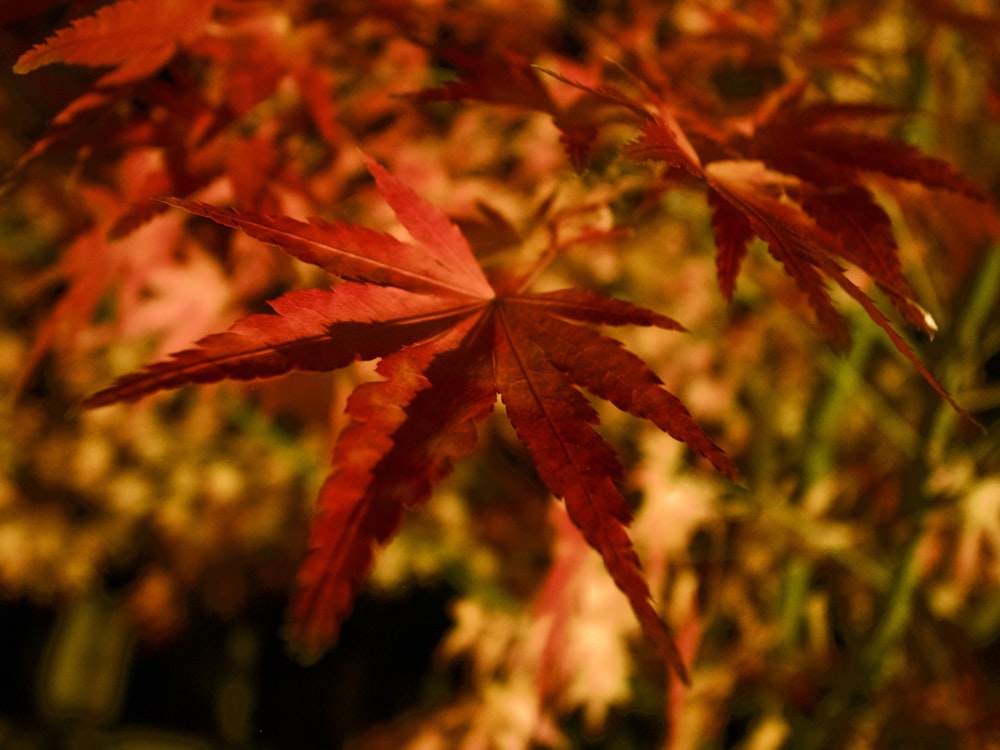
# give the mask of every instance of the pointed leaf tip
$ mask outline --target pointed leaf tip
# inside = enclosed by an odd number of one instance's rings
[[[465,237],[460,230],[441,209],[423,199],[408,185],[394,176],[369,155],[363,154],[365,164],[375,181],[380,193],[391,208],[399,221],[419,246],[419,251],[429,256],[451,283],[464,289],[470,295],[486,298],[493,298],[495,293],[473,253]]]

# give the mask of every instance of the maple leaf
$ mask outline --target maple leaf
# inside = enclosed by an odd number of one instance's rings
[[[801,106],[808,79],[796,80],[764,98],[752,115],[719,125],[674,105],[663,95],[643,85],[646,102],[609,88],[594,88],[549,71],[543,72],[633,114],[643,115],[638,137],[626,146],[623,154],[630,159],[659,161],[706,183],[716,242],[718,283],[725,298],[731,300],[742,261],[753,238],[759,236],[806,296],[824,333],[839,350],[851,343],[845,319],[834,306],[823,277],[833,281],[852,297],[938,393],[962,415],[974,421],[949,395],[870,298],[846,276],[836,259],[845,260],[866,271],[911,326],[932,336],[938,329],[932,317],[917,302],[903,273],[889,217],[864,182],[864,173],[875,172],[896,180],[911,181],[985,203],[991,201],[983,189],[941,160],[923,155],[912,146],[843,129],[845,124],[895,113],[893,108],[868,104],[819,103]]]
[[[837,259],[853,263],[869,275],[911,326],[932,336],[937,329],[932,317],[918,304],[903,273],[889,217],[864,182],[864,174],[873,172],[947,191],[978,201],[989,202],[986,192],[941,160],[926,156],[908,145],[842,129],[844,124],[895,112],[890,108],[874,105],[824,103],[800,106],[807,81],[795,81],[764,99],[753,114],[720,128],[691,113],[676,110],[663,97],[651,92],[648,105],[620,93],[603,91],[557,76],[561,80],[635,112],[648,111],[637,138],[625,147],[624,154],[631,159],[661,161],[706,183],[717,249],[717,271],[720,290],[731,300],[741,264],[753,237],[764,239],[771,254],[796,282],[816,314],[820,327],[837,348],[845,349],[851,341],[845,320],[834,305],[824,280],[831,280],[853,298],[935,390],[965,417],[972,419],[947,393],[871,299],[845,275]]]
[[[754,213],[746,202],[731,192],[721,196],[705,171],[715,161],[757,163],[770,172],[768,179],[755,181],[756,167],[741,170],[750,187],[764,197],[775,192],[779,173],[795,178],[797,199],[805,218],[819,229],[805,232],[825,252],[855,264],[871,276],[913,327],[931,334],[936,330],[930,317],[914,300],[912,290],[904,277],[890,221],[864,181],[864,173],[878,172],[894,179],[918,182],[929,188],[946,190],[979,201],[989,201],[983,190],[941,160],[925,156],[912,146],[843,129],[847,123],[897,113],[890,107],[825,102],[801,106],[807,83],[804,79],[792,83],[763,100],[752,117],[733,124],[727,137],[722,129],[712,136],[710,127],[698,127],[699,146],[712,157],[700,160],[681,126],[663,101],[658,102],[661,113],[646,119],[638,138],[624,151],[630,158],[659,160],[705,180],[710,188],[709,198],[719,252],[719,284],[725,296],[731,299],[739,266],[747,243],[754,235],[774,241],[785,235],[780,223]],[[836,340],[843,337],[842,324],[835,323],[823,295],[805,272],[796,274],[791,263],[784,263],[817,308],[824,329]],[[761,231],[761,221],[771,224],[771,231]]]
[[[106,87],[132,82],[146,77],[158,69],[173,57],[179,45],[190,40],[201,31],[211,16],[214,6],[213,0],[173,0],[167,3],[156,0],[120,0],[114,4],[101,8],[92,16],[81,18],[23,54],[14,65],[14,72],[23,74],[54,62],[115,68],[100,79],[97,85]]]
[[[912,348],[870,298],[846,276],[843,270],[830,256],[830,249],[839,246],[838,238],[818,224],[793,197],[799,189],[808,190],[797,178],[767,169],[761,162],[735,161],[715,161],[706,167],[706,177],[713,189],[742,213],[747,227],[767,242],[769,251],[796,281],[816,312],[822,327],[837,345],[845,348],[849,342],[849,334],[842,316],[835,308],[822,276],[832,280],[860,305],[875,323],[884,330],[897,350],[906,357],[920,374],[957,412],[974,422],[971,416],[956,402],[921,361]]]
[[[308,555],[300,571],[298,592],[291,606],[290,636],[308,653],[315,654],[331,643],[372,567],[375,546],[389,542],[406,511],[424,503],[455,461],[469,455],[477,442],[476,426],[492,412],[498,393],[515,430],[531,454],[541,477],[553,494],[565,500],[568,514],[590,545],[600,553],[613,580],[625,594],[644,629],[679,675],[686,674],[669,630],[657,614],[626,528],[632,512],[617,485],[623,470],[615,450],[595,430],[598,414],[578,386],[682,440],[728,478],[738,479],[738,469],[643,361],[591,325],[636,325],[682,330],[675,320],[630,303],[577,289],[530,294],[516,278],[487,279],[457,225],[373,161],[367,160],[379,190],[413,241],[347,223],[265,216],[173,198],[170,203],[273,244],[344,279],[329,290],[295,290],[271,302],[275,314],[252,315],[164,361],[122,379],[87,400],[91,407],[135,398],[184,384],[275,376],[293,370],[333,370],[357,360],[381,358],[376,370],[383,380],[360,385],[347,402],[348,425],[339,436],[333,455],[333,472],[321,489]]]

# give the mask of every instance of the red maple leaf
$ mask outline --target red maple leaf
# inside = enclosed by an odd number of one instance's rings
[[[895,180],[910,181],[984,202],[989,200],[984,191],[943,161],[924,155],[908,145],[846,129],[849,124],[895,112],[886,106],[827,103],[801,105],[807,82],[798,80],[763,100],[754,115],[717,126],[688,112],[677,112],[665,101],[655,96],[637,139],[627,146],[625,154],[633,159],[661,161],[706,183],[718,253],[717,266],[720,289],[729,300],[750,241],[758,236],[800,288],[816,314],[821,329],[838,348],[847,348],[850,339],[845,319],[833,304],[826,282],[832,281],[858,303],[929,383],[959,412],[967,416],[924,365],[904,338],[864,292],[848,278],[840,264],[845,260],[867,273],[911,326],[932,336],[937,324],[917,302],[902,269],[890,219],[865,182],[865,174],[877,173]],[[641,103],[622,97],[624,104],[635,111]]]
[[[131,82],[147,77],[173,57],[179,45],[189,41],[202,32],[213,11],[215,0],[173,0],[167,3],[156,0],[120,0],[114,4],[101,8],[93,15],[75,20],[72,24],[22,55],[14,67],[15,72],[24,73],[55,62],[115,68],[98,81],[98,86],[112,86]]]
[[[345,280],[328,290],[293,291],[271,302],[275,314],[252,315],[163,362],[126,377],[87,400],[91,407],[134,398],[188,383],[275,376],[292,370],[331,370],[361,359],[381,358],[376,370],[383,380],[359,385],[346,404],[350,422],[338,439],[333,456],[334,470],[320,492],[308,556],[300,571],[299,588],[291,608],[291,637],[308,653],[317,653],[331,643],[372,567],[375,546],[391,540],[405,511],[425,502],[454,463],[474,450],[478,424],[490,414],[499,393],[515,431],[531,453],[539,474],[553,494],[565,500],[568,513],[588,543],[600,553],[614,582],[623,590],[644,629],[680,676],[686,673],[668,628],[657,614],[626,528],[632,513],[617,485],[623,471],[615,450],[595,431],[598,414],[578,386],[651,423],[687,444],[727,477],[738,479],[737,467],[703,432],[686,409],[643,361],[592,325],[636,325],[681,330],[677,321],[630,303],[577,289],[530,294],[520,278],[487,279],[457,226],[373,161],[367,162],[379,188],[413,242],[356,225],[258,215],[174,198],[168,202],[270,243]]]

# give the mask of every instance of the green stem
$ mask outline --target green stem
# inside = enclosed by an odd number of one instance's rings
[[[922,536],[922,523],[916,527],[912,536],[902,552],[896,574],[889,589],[886,610],[873,635],[862,655],[862,665],[869,680],[869,685],[873,689],[882,684],[888,675],[886,661],[892,651],[897,647],[910,623],[913,604],[920,578],[919,543]]]

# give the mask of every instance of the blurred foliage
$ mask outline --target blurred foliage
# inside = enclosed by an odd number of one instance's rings
[[[717,294],[709,215],[702,196],[678,186],[651,208],[631,186],[643,175],[613,158],[615,143],[602,144],[589,172],[573,174],[547,117],[480,104],[417,106],[395,95],[435,84],[450,74],[424,43],[430,38],[519,51],[548,66],[584,70],[605,54],[627,65],[628,39],[669,45],[686,36],[719,52],[713,83],[734,107],[803,68],[838,99],[898,104],[911,109],[898,134],[998,192],[1000,183],[1000,18],[991,2],[677,2],[526,2],[526,22],[503,3],[389,3],[255,3],[260,23],[239,33],[279,35],[287,55],[329,72],[339,111],[310,120],[296,87],[276,85],[239,109],[226,169],[239,164],[239,139],[267,141],[276,165],[265,197],[290,212],[329,213],[373,226],[388,220],[358,177],[357,143],[459,218],[485,260],[536,240],[538,206],[570,228],[582,204],[587,222],[629,229],[612,244],[594,243],[567,251],[542,281],[610,290],[680,319],[693,333],[669,337],[640,330],[627,339],[742,467],[749,488],[731,487],[708,473],[671,440],[602,410],[602,430],[629,458],[627,489],[638,508],[632,533],[654,594],[693,667],[691,689],[667,684],[620,593],[538,482],[513,436],[496,420],[483,431],[483,446],[387,546],[336,650],[310,669],[290,662],[281,643],[282,608],[304,549],[311,499],[323,478],[345,393],[372,370],[179,392],[134,406],[80,412],[79,399],[117,375],[260,306],[273,290],[315,283],[308,271],[244,240],[206,233],[143,256],[100,289],[91,309],[55,332],[27,382],[20,381],[46,321],[73,277],[51,272],[73,240],[103,237],[145,169],[123,144],[51,149],[9,182],[0,212],[0,392],[22,391],[0,405],[0,748],[163,750],[216,747],[495,748],[1000,748],[1000,248],[993,209],[916,188],[905,207],[887,199],[909,278],[942,330],[920,355],[985,428],[967,425],[930,390],[864,315],[847,305],[855,346],[839,357],[820,340],[795,289],[757,246],[729,307]],[[2,78],[0,164],[13,165],[89,79],[73,68]],[[56,3],[19,15],[6,10],[0,44],[7,62],[94,3]],[[165,215],[109,248],[161,241],[181,219]],[[223,174],[206,188],[220,202],[234,193]]]

